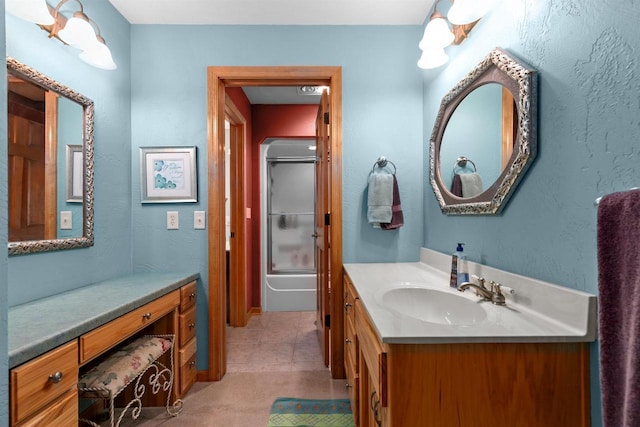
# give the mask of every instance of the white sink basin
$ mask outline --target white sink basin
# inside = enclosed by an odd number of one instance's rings
[[[461,294],[443,291],[421,286],[417,284],[404,283],[396,286],[378,291],[374,297],[380,305],[399,314],[435,324],[468,326],[484,321],[487,317],[487,313],[484,307],[477,301],[469,299]]]

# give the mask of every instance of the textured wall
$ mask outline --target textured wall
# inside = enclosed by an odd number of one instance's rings
[[[207,231],[192,229],[192,212],[197,209],[207,210],[206,163],[207,125],[206,66],[214,65],[338,65],[343,67],[344,261],[376,261],[417,260],[422,240],[422,193],[414,190],[422,187],[421,139],[422,135],[422,78],[415,64],[418,57],[416,45],[422,29],[418,26],[400,27],[373,27],[175,26],[133,25],[132,30],[132,131],[133,184],[132,203],[135,270],[185,269],[199,271],[203,278],[199,291],[206,297],[207,281]],[[148,145],[196,145],[198,149],[199,200],[198,204],[141,206],[140,199],[138,147]],[[397,165],[406,226],[397,231],[375,231],[366,224],[364,198],[367,176],[379,155],[385,155]],[[198,327],[199,370],[206,368],[207,329]],[[181,230],[166,231],[166,212],[169,208],[180,211]],[[206,298],[199,298],[199,325],[206,325]]]
[[[92,99],[95,103],[95,125],[94,129],[95,151],[95,247],[11,257],[8,262],[9,301],[10,306],[131,272],[130,169],[130,124],[129,23],[106,2],[90,2],[85,5],[85,12],[98,23],[118,66],[116,71],[100,70],[82,62],[77,55],[78,51],[52,39],[35,25],[9,15],[6,19],[6,45],[7,55],[11,56]]]
[[[640,62],[638,55],[640,40],[637,35],[637,26],[640,21],[640,5],[637,0],[601,1],[501,0],[497,9],[478,24],[467,41],[460,46],[448,48],[452,61],[443,68],[425,72],[424,123],[425,141],[429,138],[441,97],[493,48],[499,46],[524,60],[539,71],[539,151],[537,159],[503,213],[493,217],[449,217],[442,215],[431,188],[425,187],[425,218],[424,245],[446,253],[452,251],[456,241],[466,242],[465,251],[471,259],[495,267],[597,294],[596,223],[595,199],[601,195],[639,185],[638,170],[640,123]],[[592,412],[594,425],[600,424],[600,401],[597,344],[592,346]],[[425,145],[424,162],[428,164],[428,151]],[[424,181],[428,180],[428,166],[425,170]]]

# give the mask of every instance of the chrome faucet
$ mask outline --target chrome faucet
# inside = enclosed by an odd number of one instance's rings
[[[485,300],[490,301],[494,304],[499,305],[506,305],[506,300],[500,289],[501,285],[494,281],[490,281],[490,289],[487,289],[484,284],[486,280],[482,277],[472,276],[479,282],[479,286],[471,282],[463,282],[458,288],[459,292],[463,292],[470,287],[476,291],[476,295],[481,296]]]

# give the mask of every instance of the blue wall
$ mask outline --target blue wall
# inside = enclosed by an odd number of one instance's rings
[[[96,244],[93,248],[17,257],[0,256],[0,302],[0,336],[6,336],[6,307],[130,271],[195,270],[203,274],[200,291],[206,291],[206,231],[192,230],[192,211],[207,210],[206,169],[206,67],[210,65],[339,65],[343,67],[343,131],[344,261],[416,261],[420,245],[450,253],[456,241],[464,241],[470,260],[597,294],[595,197],[638,185],[637,167],[640,127],[639,39],[635,33],[640,16],[636,0],[619,0],[614,14],[608,4],[595,1],[503,0],[495,11],[481,21],[461,46],[448,48],[452,61],[438,70],[421,71],[415,66],[422,27],[331,27],[131,26],[106,2],[88,2],[86,12],[96,18],[120,68],[114,72],[99,71],[82,63],[70,48],[66,48],[33,25],[7,16],[6,52],[96,101]],[[450,217],[443,215],[428,183],[428,142],[441,97],[492,49],[499,45],[539,70],[539,155],[502,215],[487,217]],[[140,205],[139,146],[194,145],[199,149],[199,203],[186,205]],[[395,232],[374,231],[366,222],[366,178],[377,156],[385,155],[397,165],[406,226]],[[592,346],[592,395],[593,425],[600,424],[597,345]],[[0,185],[0,243],[6,241],[6,182]],[[166,231],[166,211],[175,209],[181,213],[181,230]],[[0,380],[0,426],[7,419],[6,376]],[[0,340],[0,371],[6,364],[6,340]],[[206,325],[206,298],[200,298],[200,325]],[[206,352],[206,329],[199,330],[200,352]],[[6,150],[0,150],[0,173],[6,173]],[[0,137],[6,141],[6,120],[0,121]]]
[[[255,66],[282,65],[338,65],[343,67],[343,175],[344,261],[405,261],[418,259],[423,224],[422,207],[422,144],[422,75],[415,65],[419,55],[417,45],[422,29],[417,26],[394,27],[168,26],[134,25],[132,29],[132,206],[135,271],[199,270],[203,278],[199,286],[201,295],[207,295],[207,231],[193,229],[193,210],[207,210],[207,81],[206,66],[237,65]],[[195,145],[198,149],[199,202],[195,204],[171,205],[140,205],[139,147],[156,145]],[[406,226],[397,231],[374,230],[365,222],[367,175],[380,155],[386,155],[397,167]],[[207,329],[198,327],[198,369],[206,369]],[[180,230],[166,230],[166,213],[169,209],[180,212]],[[199,298],[198,315],[199,325],[207,325],[207,298]]]
[[[131,130],[130,97],[130,24],[106,1],[86,3],[85,12],[97,21],[118,65],[117,71],[104,71],[90,66],[79,59],[76,50],[54,39],[49,39],[47,33],[34,25],[10,15],[6,15],[6,54],[13,57],[95,101],[95,125],[94,129],[95,151],[95,246],[89,248],[12,257],[8,260],[9,306],[44,297],[115,276],[130,273],[132,269],[130,202],[129,195],[131,191],[130,162]],[[74,224],[82,220],[74,215]],[[7,209],[2,209],[3,216]]]
[[[505,1],[472,30],[471,37],[460,46],[447,48],[452,61],[442,68],[425,72],[424,109],[424,139],[430,135],[441,97],[493,48],[499,46],[524,60],[539,71],[539,151],[537,159],[502,214],[489,217],[456,217],[443,215],[430,187],[425,188],[425,217],[424,246],[449,253],[457,240],[466,242],[465,251],[472,260],[491,266],[597,294],[596,217],[595,199],[601,195],[639,185],[637,160],[639,155],[640,115],[640,67],[637,25],[640,19],[637,2],[630,0],[615,2],[615,9],[609,3],[592,0],[563,2],[533,0]],[[600,423],[600,401],[597,344],[592,344],[592,415],[594,426]],[[428,150],[425,146],[424,161],[428,166]],[[429,179],[427,169],[423,180]]]

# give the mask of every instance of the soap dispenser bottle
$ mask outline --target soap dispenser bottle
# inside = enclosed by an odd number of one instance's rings
[[[469,273],[467,260],[466,256],[463,251],[463,247],[464,243],[458,243],[456,248],[457,260],[457,286],[459,286],[463,283],[469,281]]]

